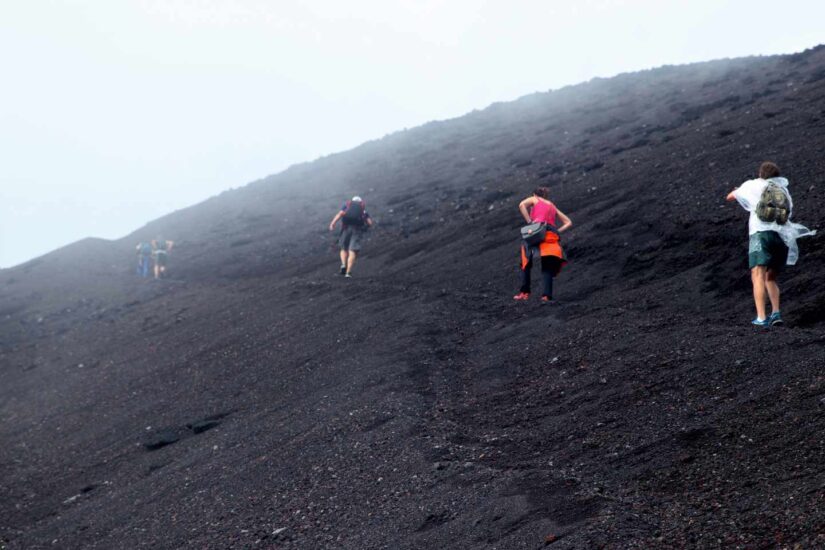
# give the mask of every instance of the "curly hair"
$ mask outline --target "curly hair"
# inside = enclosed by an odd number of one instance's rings
[[[761,164],[759,170],[759,178],[763,179],[767,179],[780,176],[780,172],[779,168],[776,164],[772,162],[766,161]]]

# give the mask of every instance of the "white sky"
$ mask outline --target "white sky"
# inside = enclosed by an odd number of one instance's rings
[[[117,238],[166,213],[286,168],[429,120],[451,118],[493,103],[602,76],[664,65],[738,56],[795,52],[825,42],[825,3],[811,0],[489,0],[0,0],[0,265],[6,268],[86,236]]]

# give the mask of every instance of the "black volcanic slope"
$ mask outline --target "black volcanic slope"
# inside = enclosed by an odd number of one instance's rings
[[[780,163],[791,182],[800,223],[825,228],[825,47],[790,56],[721,61],[626,75],[526,97],[451,120],[404,131],[259,181],[152,223],[120,242],[86,240],[0,274],[0,548],[460,548],[812,548],[825,546],[825,252],[822,235],[801,241],[802,260],[783,277],[785,329],[754,331],[746,257],[746,214],[722,198],[767,158]],[[519,218],[515,204],[539,183],[550,185],[553,198],[576,224],[564,241],[572,262],[557,282],[557,305],[514,304]],[[336,277],[337,260],[326,225],[343,197],[362,193],[378,222],[352,281]],[[134,243],[159,232],[176,241],[171,280],[155,284],[131,275]]]

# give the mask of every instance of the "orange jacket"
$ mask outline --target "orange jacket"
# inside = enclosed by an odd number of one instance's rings
[[[538,245],[540,256],[554,256],[560,258],[563,266],[567,263],[560,242],[560,238],[557,232],[549,230],[546,233],[544,241]],[[527,246],[522,243],[521,250],[521,269],[525,269],[530,259],[527,253]]]

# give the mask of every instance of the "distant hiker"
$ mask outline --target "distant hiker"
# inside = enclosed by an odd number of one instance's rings
[[[158,236],[158,238],[152,241],[152,252],[154,260],[154,278],[159,279],[165,275],[169,253],[172,249],[175,243]]]
[[[571,220],[548,199],[549,191],[548,187],[537,187],[532,195],[520,202],[519,209],[528,225],[522,228],[521,261],[521,285],[520,292],[514,296],[514,300],[528,300],[531,289],[531,272],[534,256],[539,255],[543,284],[542,302],[552,301],[553,279],[567,262],[560,244],[560,234],[572,226]],[[557,220],[561,220],[562,225],[557,227]]]
[[[783,323],[780,311],[780,291],[776,278],[785,265],[795,265],[799,254],[796,239],[816,233],[812,230],[790,221],[793,205],[788,188],[788,180],[780,175],[779,167],[771,162],[763,162],[760,167],[757,179],[748,180],[727,195],[726,201],[737,200],[741,206],[749,212],[749,243],[748,256],[753,288],[753,294],[757,316],[751,323],[758,326],[777,325]],[[773,311],[770,316],[766,316],[766,293]]]
[[[346,201],[329,224],[329,230],[334,231],[335,226],[339,220],[343,223],[338,241],[341,262],[340,274],[348,278],[350,277],[357,255],[361,248],[361,244],[368,227],[372,226],[373,222],[366,210],[365,203],[361,197],[355,195],[351,200]]]
[[[152,254],[152,244],[146,241],[142,241],[137,245],[136,250],[138,260],[137,269],[137,274],[140,276],[145,278],[149,276]]]

